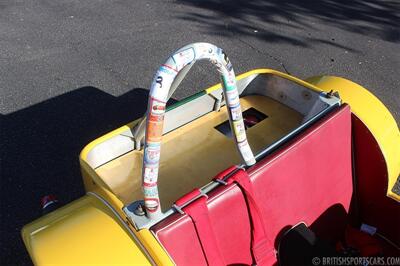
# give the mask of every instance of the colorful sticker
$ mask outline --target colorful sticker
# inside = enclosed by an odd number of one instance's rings
[[[156,142],[161,142],[163,129],[163,121],[159,121],[155,122],[150,120],[149,122],[148,120],[147,135],[147,141]],[[149,117],[152,119],[154,119],[154,117]],[[157,118],[159,118],[158,116]]]
[[[229,90],[231,91],[226,91],[226,93],[227,103],[230,108],[238,106],[240,104],[239,99],[238,91],[236,90]]]
[[[150,105],[149,103],[150,110],[148,120],[147,135],[148,141],[153,142],[160,142],[162,137],[163,127],[164,116],[165,114],[166,103],[164,102],[151,97],[150,100]]]
[[[151,113],[149,117],[149,120],[153,122],[157,122],[162,123],[164,119],[164,114],[159,115],[155,114],[153,114]]]
[[[230,71],[228,74],[228,78],[226,80],[227,89],[230,90],[237,89],[236,86],[236,79],[233,71]]]
[[[172,56],[173,60],[174,60],[178,70],[180,70],[185,66],[195,60],[195,52],[193,47],[190,47],[182,51],[180,51]]]
[[[241,154],[244,160],[247,165],[251,165],[255,163],[255,159],[252,151],[247,141],[247,140],[242,141],[244,142],[239,142],[238,145],[239,151]]]
[[[233,125],[234,131],[237,141],[238,142],[242,142],[246,140],[246,136],[245,127],[242,119],[238,121],[233,121]]]
[[[144,168],[144,179],[143,181],[147,183],[153,183],[157,182],[158,172],[158,165],[154,165],[153,167],[150,167],[150,165],[146,165]]]
[[[172,67],[168,65],[165,64],[163,65],[159,68],[159,71],[166,74],[171,76],[175,76],[177,73],[177,71]]]
[[[232,72],[231,70],[227,75],[223,75],[223,82],[225,87],[227,91],[236,90],[237,90],[236,83],[236,81],[233,70]]]
[[[145,197],[147,197],[154,198],[154,197],[158,196],[158,190],[157,183],[150,184],[144,183],[143,185],[144,187],[143,192]]]
[[[166,103],[163,101],[158,100],[152,97],[151,96],[150,101],[151,114],[155,116],[160,116],[164,115],[166,108]]]
[[[231,91],[235,89],[236,88],[228,84],[228,80],[223,74],[222,78],[223,84],[227,91]]]
[[[151,145],[148,145],[145,149],[144,155],[144,159],[147,164],[155,164],[159,162],[160,158],[160,153],[161,147],[160,143],[155,143]]]
[[[143,181],[143,187],[146,189],[151,188],[157,186],[157,182],[149,183],[147,183]]]
[[[196,46],[195,47],[196,51],[197,59],[209,58],[213,56],[215,56],[213,47],[212,47],[206,43],[201,43]]]
[[[157,197],[153,197],[155,198],[148,197],[150,198],[145,198],[145,206],[147,211],[153,213],[157,211],[159,207],[159,198]]]
[[[158,70],[156,76],[153,81],[150,94],[153,95],[157,95],[157,97],[155,97],[161,101],[165,102],[167,101],[169,89],[176,75],[169,75],[165,73],[160,70]]]
[[[232,108],[231,107],[232,120],[235,121],[242,119],[242,114],[240,105],[237,106]]]

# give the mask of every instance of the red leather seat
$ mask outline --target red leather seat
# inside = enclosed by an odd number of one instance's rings
[[[247,170],[254,189],[255,197],[260,208],[267,236],[271,241],[271,248],[275,248],[280,234],[290,227],[300,222],[310,225],[332,206],[341,205],[347,212],[349,209],[352,191],[351,132],[350,108],[344,105],[306,130],[282,148]],[[249,213],[243,193],[237,185],[233,184],[219,187],[209,193],[207,202],[208,212],[214,234],[225,264],[252,264],[251,243],[251,226]],[[207,264],[194,224],[188,215],[176,213],[151,228],[160,242],[169,253],[177,265],[203,265]]]

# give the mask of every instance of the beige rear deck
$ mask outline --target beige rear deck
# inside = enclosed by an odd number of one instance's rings
[[[233,139],[227,137],[214,128],[228,119],[225,106],[218,112],[212,112],[163,136],[158,184],[162,208],[167,210],[176,199],[195,188],[207,184],[216,174],[230,166],[241,161]],[[301,114],[276,101],[264,96],[248,96],[241,98],[242,112],[252,107],[269,116],[256,125],[247,130],[248,141],[255,155],[268,145],[285,135],[300,124],[303,118]],[[143,198],[141,190],[141,174],[143,151],[132,151],[97,168],[96,172],[116,195],[126,204]]]

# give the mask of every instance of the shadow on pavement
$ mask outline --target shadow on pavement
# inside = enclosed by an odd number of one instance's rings
[[[294,28],[295,30],[313,32],[320,23],[335,27],[353,33],[362,34],[392,42],[400,42],[400,33],[399,29],[400,19],[399,11],[400,2],[394,1],[355,0],[351,1],[343,0],[323,0],[319,1],[311,0],[302,1],[294,0],[241,0],[233,2],[226,0],[207,0],[203,1],[191,0],[179,0],[178,3],[199,8],[199,12],[195,12],[178,15],[181,20],[196,21],[205,28],[205,32],[221,35],[233,35],[256,38],[273,43],[285,43],[305,47],[311,46],[315,43],[322,43],[342,48],[351,49],[335,43],[335,39],[326,40],[308,36],[300,39],[293,36],[284,35],[278,27],[285,27]],[[201,10],[212,11],[217,14],[208,15]],[[257,35],[254,34],[254,30],[258,30]],[[255,25],[255,21],[262,25]]]
[[[55,194],[62,204],[65,204],[83,195],[84,191],[81,179],[78,156],[83,147],[91,141],[106,133],[140,117],[146,112],[148,91],[144,89],[134,89],[117,98],[94,87],[84,87],[10,114],[1,116],[1,153],[1,244],[1,265],[31,264],[30,260],[20,236],[20,231],[23,225],[41,216],[40,203],[40,198],[47,194]]]

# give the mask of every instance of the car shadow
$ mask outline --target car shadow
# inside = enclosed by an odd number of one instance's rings
[[[41,197],[48,194],[54,194],[63,205],[85,194],[81,177],[78,157],[80,152],[86,144],[108,132],[144,115],[147,107],[148,90],[140,88],[133,89],[119,97],[115,97],[94,87],[83,87],[12,113],[1,116],[1,235],[2,265],[31,264],[30,260],[20,236],[22,226],[41,216],[40,201]],[[172,99],[169,104],[176,101]]]

